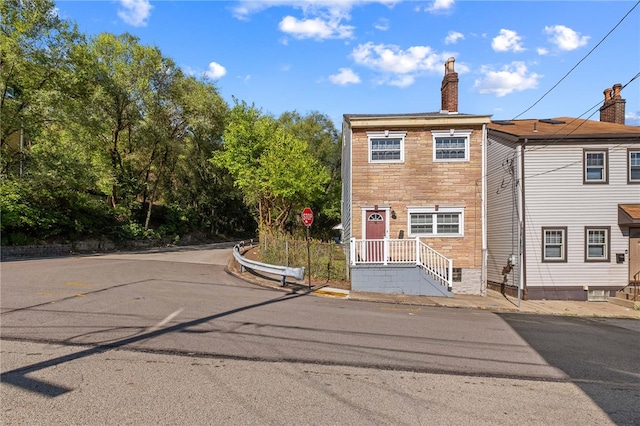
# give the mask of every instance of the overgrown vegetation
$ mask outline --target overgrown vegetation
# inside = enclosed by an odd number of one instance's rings
[[[277,232],[269,235],[261,235],[260,244],[260,253],[262,261],[269,264],[308,268],[307,241],[304,239],[295,238],[284,233]],[[332,242],[328,243],[314,239],[310,239],[309,249],[311,262],[311,273],[312,277],[330,280],[344,280],[346,273],[346,258],[342,246]]]
[[[302,116],[294,111],[275,118],[240,100],[231,108],[222,98],[215,84],[203,77],[187,75],[157,48],[143,45],[131,34],[102,34],[89,38],[78,31],[75,24],[58,17],[54,2],[49,0],[6,0],[0,4],[2,14],[0,48],[0,232],[3,245],[71,241],[91,237],[105,237],[114,240],[168,238],[177,241],[182,234],[197,234],[214,239],[256,236],[258,228],[296,233],[301,227],[298,217],[303,206],[312,205],[318,216],[314,233],[318,238],[328,238],[331,226],[339,222],[340,188],[340,139],[330,119],[317,112]]]

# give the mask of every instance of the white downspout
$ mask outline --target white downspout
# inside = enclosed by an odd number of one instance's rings
[[[482,139],[482,149],[481,180],[481,211],[482,233],[482,260],[481,277],[481,295],[486,296],[487,280],[487,273],[486,268],[488,255],[487,250],[487,246],[486,203],[486,177],[487,145],[487,128],[486,124],[483,124]]]

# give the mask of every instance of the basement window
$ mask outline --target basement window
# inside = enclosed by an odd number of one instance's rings
[[[452,282],[461,282],[462,280],[462,268],[452,268]]]

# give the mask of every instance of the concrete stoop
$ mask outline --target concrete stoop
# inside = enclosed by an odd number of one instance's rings
[[[617,291],[615,297],[609,298],[609,302],[617,305],[636,310],[640,310],[640,288],[634,288],[634,286],[626,286],[622,291]]]

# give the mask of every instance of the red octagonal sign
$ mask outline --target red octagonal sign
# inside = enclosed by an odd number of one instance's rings
[[[302,214],[302,220],[304,224],[304,225],[308,227],[312,225],[314,218],[311,208],[307,207],[303,209]]]

